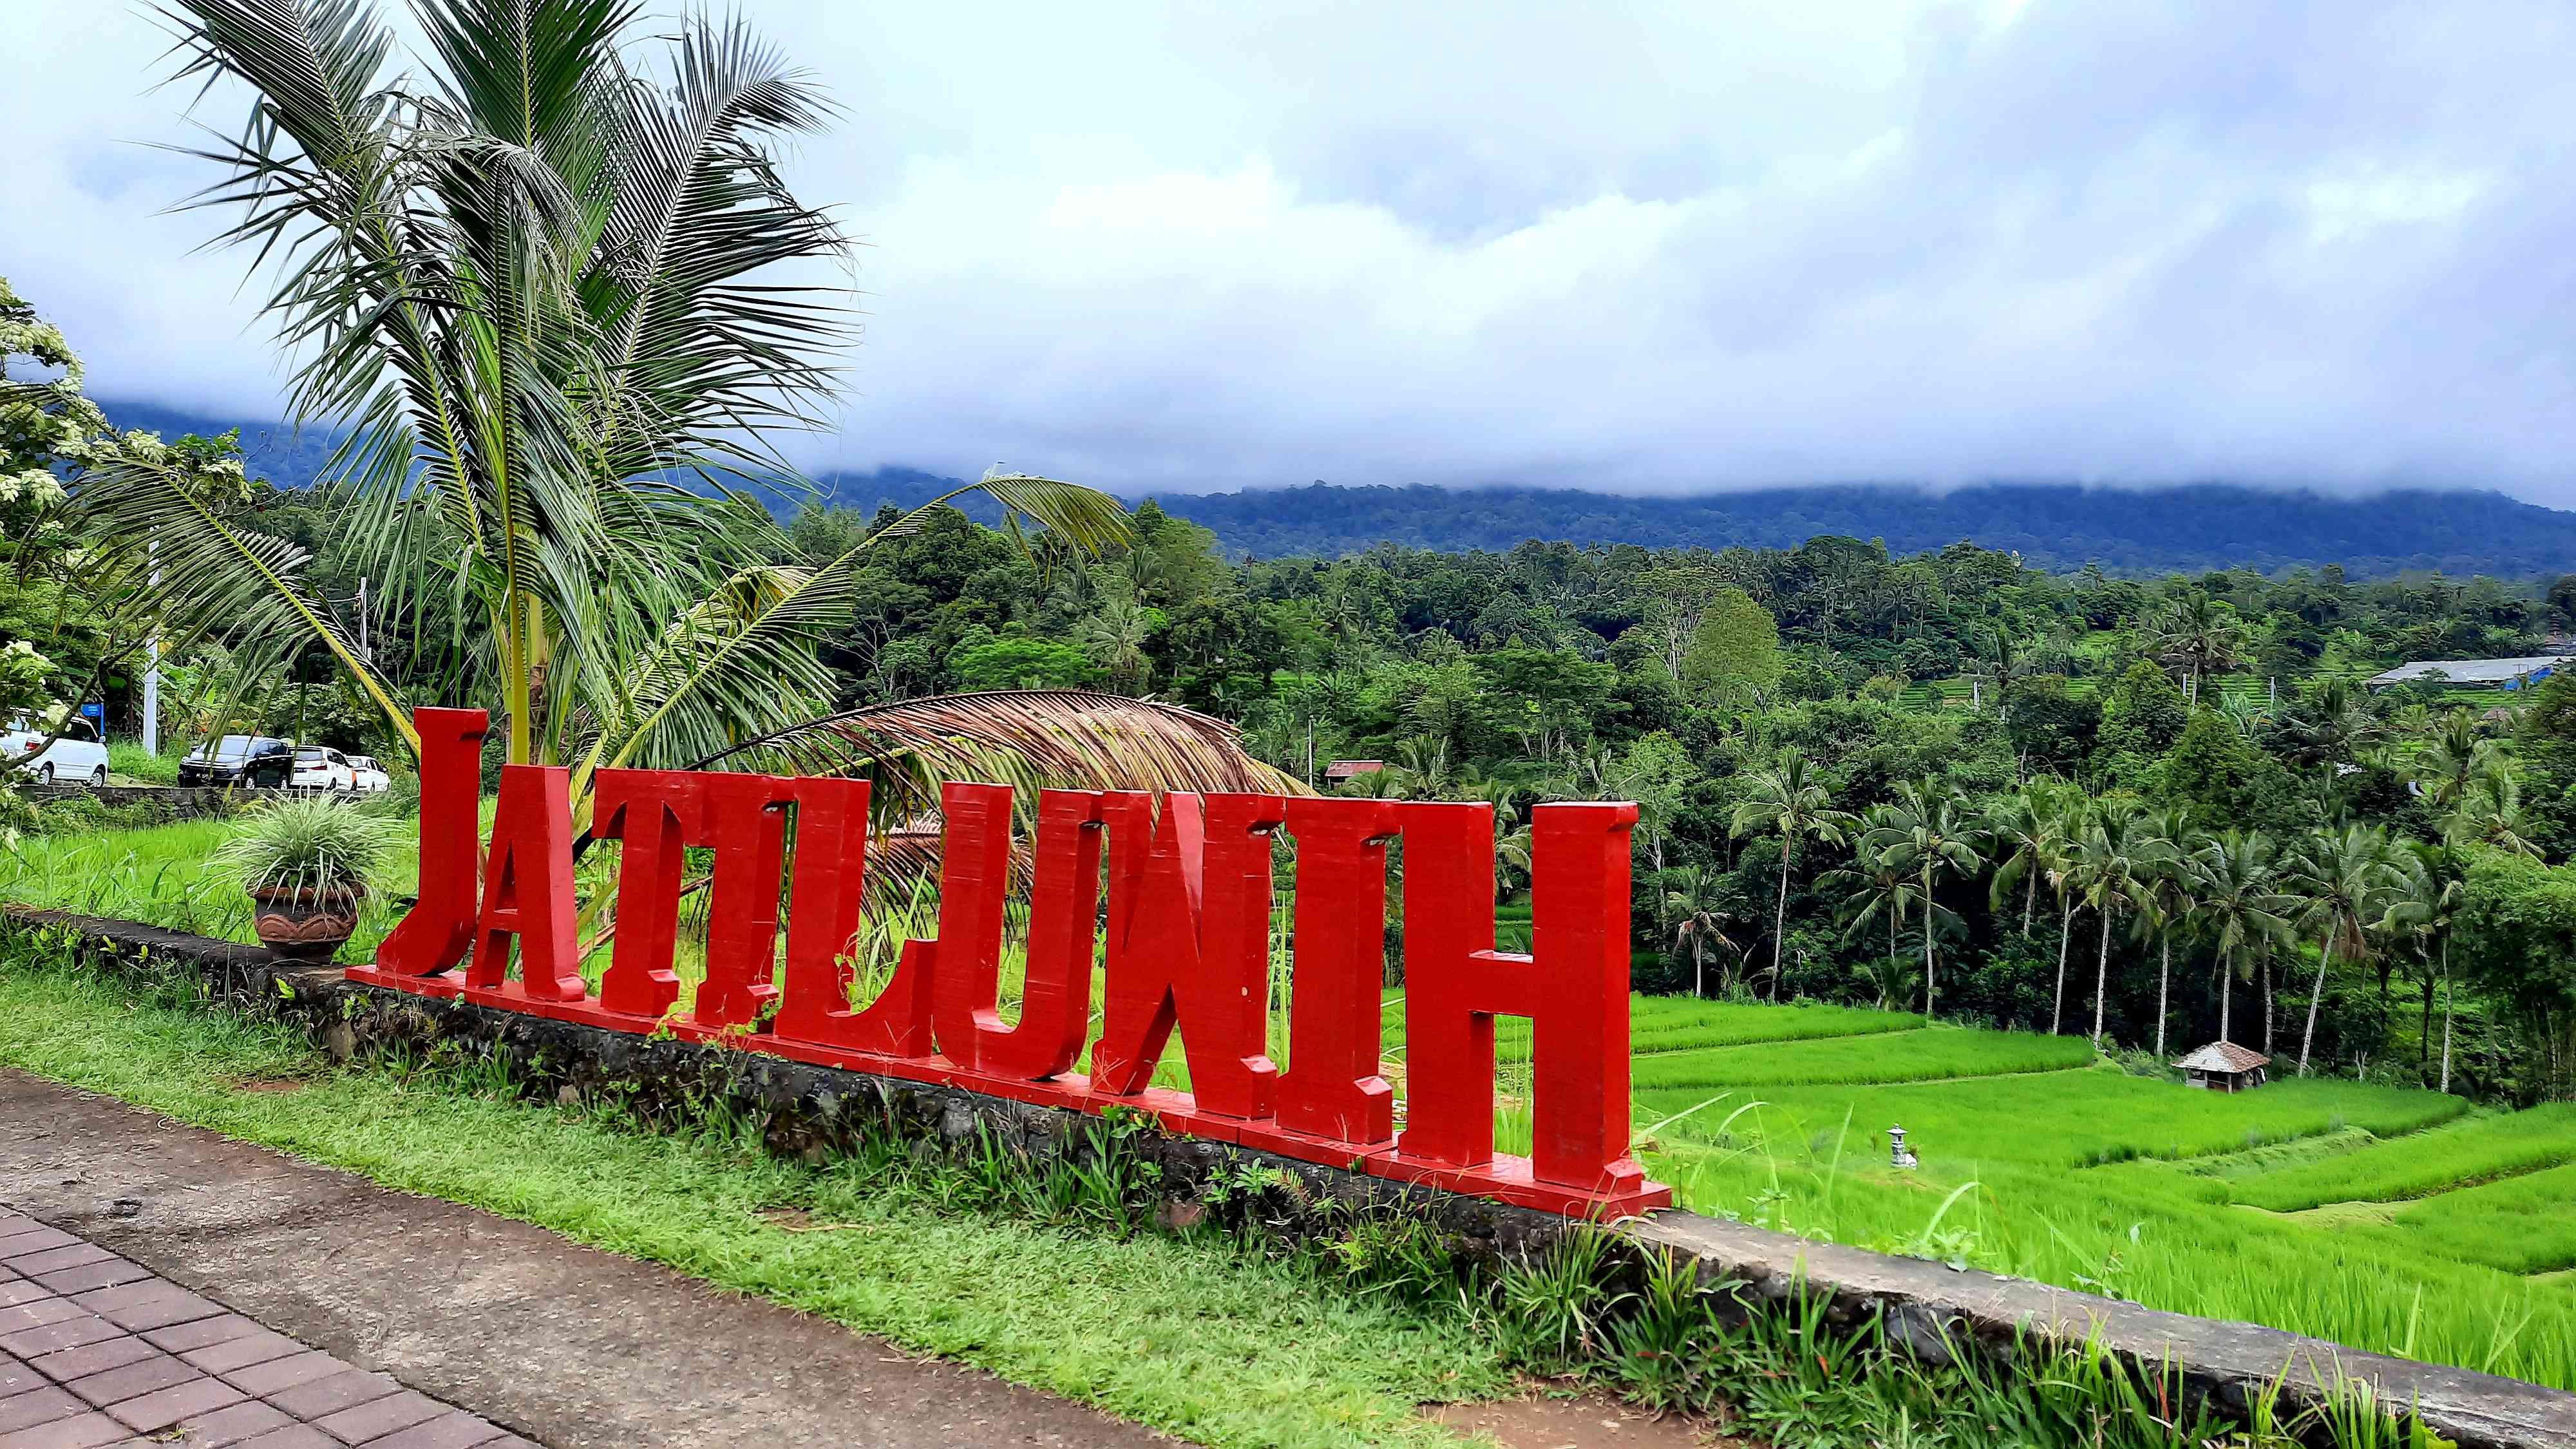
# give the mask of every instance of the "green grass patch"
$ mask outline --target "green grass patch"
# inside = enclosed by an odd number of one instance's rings
[[[2576,1163],[2576,1104],[2556,1103],[2521,1112],[2485,1115],[2395,1140],[2375,1142],[2335,1156],[2254,1176],[2232,1187],[2235,1201],[2283,1213],[2349,1201],[2403,1201]]]
[[[1684,1088],[1719,1087],[1790,1087],[1808,1085],[1892,1083],[2063,1071],[2091,1065],[2098,1057],[2086,1038],[1936,1027],[1891,1033],[1786,1041],[1639,1056],[1632,1070],[1632,1084],[1640,1094]]]
[[[179,1120],[360,1173],[387,1186],[471,1204],[836,1320],[1213,1445],[1453,1443],[1414,1416],[1416,1403],[1495,1393],[1506,1376],[1463,1312],[1418,1309],[1320,1284],[1310,1272],[1203,1239],[1108,1235],[948,1210],[903,1183],[870,1177],[857,1161],[819,1169],[766,1156],[754,1140],[643,1135],[571,1111],[461,1090],[452,1075],[363,1067],[326,1071],[300,1092],[245,1092],[235,1083],[313,1073],[316,1054],[286,1030],[224,1013],[168,1006],[123,982],[33,961],[26,947],[0,947],[0,1062],[145,1106]],[[862,1231],[793,1234],[762,1216],[782,1208]]]
[[[2567,1165],[2445,1193],[2406,1204],[2392,1215],[2392,1232],[2420,1250],[2521,1274],[2534,1274],[2576,1267],[2576,1165]]]

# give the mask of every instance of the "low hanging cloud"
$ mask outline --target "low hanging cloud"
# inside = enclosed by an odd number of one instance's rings
[[[809,465],[976,471],[992,460],[1131,490],[1334,482],[1523,483],[1648,491],[1829,481],[2232,480],[2339,488],[2468,485],[2576,505],[2575,17],[2561,3],[2180,5],[2099,0],[1949,5],[1342,7],[853,7],[828,0],[746,0],[745,8],[846,105],[845,127],[798,150],[789,174],[864,240],[850,275],[869,316],[835,434],[797,443]],[[192,254],[215,218],[156,213],[208,177],[194,163],[132,143],[186,139],[183,90],[148,91],[167,41],[144,19],[75,0],[19,0],[0,74],[13,217],[0,268],[84,348],[96,393],[266,416],[281,378],[238,256]],[[218,92],[198,119],[236,126],[241,100]]]

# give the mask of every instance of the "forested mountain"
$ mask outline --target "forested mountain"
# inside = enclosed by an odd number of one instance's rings
[[[2302,565],[2340,564],[2354,578],[2386,577],[2413,569],[2522,579],[2576,570],[2576,514],[2516,501],[2495,492],[2408,490],[2349,500],[2300,491],[2213,484],[2147,489],[1997,483],[1939,493],[1899,486],[1816,486],[1659,498],[1599,494],[1572,489],[1346,486],[1322,484],[1205,495],[1155,494],[1166,512],[1210,528],[1231,557],[1346,556],[1385,543],[1442,550],[1505,551],[1528,540],[1677,546],[1790,548],[1819,535],[1883,540],[1892,555],[1916,555],[1963,541],[2018,554],[2031,567],[2062,574],[2091,564],[2123,576],[2247,567],[2271,575]],[[240,427],[248,468],[286,487],[308,483],[327,459],[334,439],[315,429],[300,434],[278,422],[233,422],[130,401],[103,404],[116,425],[176,434]],[[958,486],[960,481],[907,467],[818,479],[828,500],[846,505],[911,504]]]
[[[2034,568],[2064,573],[2093,563],[2118,574],[2145,574],[2245,566],[2271,574],[2301,564],[2341,563],[2356,578],[2424,569],[2510,577],[2553,574],[2576,566],[2576,515],[2519,502],[2493,492],[2400,491],[2361,499],[2216,484],[2137,490],[2032,484],[1977,486],[1940,494],[1902,487],[1824,486],[1660,498],[1613,496],[1566,489],[1315,486],[1160,499],[1167,511],[1211,528],[1229,550],[1263,557],[1350,554],[1384,541],[1447,550],[1506,550],[1525,540],[1786,548],[1820,535],[1883,539],[1892,554],[1912,555],[1963,541],[2017,553]]]

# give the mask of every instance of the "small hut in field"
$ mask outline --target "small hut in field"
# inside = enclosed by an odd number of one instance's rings
[[[2186,1074],[2189,1086],[2200,1089],[2230,1093],[2248,1090],[2265,1084],[2270,1057],[2233,1043],[2219,1042],[2204,1047],[2175,1062],[2175,1066]]]

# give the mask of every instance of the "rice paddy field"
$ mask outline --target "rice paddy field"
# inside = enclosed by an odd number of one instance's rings
[[[1805,1236],[2019,1275],[2192,1314],[2251,1321],[2351,1344],[2576,1389],[2576,1104],[2510,1112],[2428,1092],[2328,1080],[2281,1080],[2241,1096],[2214,1095],[2098,1060],[2083,1038],[1972,1030],[1879,1010],[1638,997],[1633,1004],[1632,1075],[1640,1155],[1687,1207]],[[0,897],[247,940],[248,914],[237,889],[207,877],[200,864],[227,827],[201,822],[91,836],[31,839],[0,859]],[[1499,1023],[1502,1145],[1527,1144],[1528,1027]],[[1384,1057],[1400,1084],[1404,1058],[1402,991],[1384,1000]],[[1886,1131],[1901,1123],[1921,1161],[1911,1172],[1890,1166]],[[879,923],[892,934],[932,934],[933,916]],[[353,951],[382,934],[391,912],[374,908]],[[1187,1085],[1178,1042],[1157,1078]],[[1005,963],[1006,1016],[1016,971]]]

